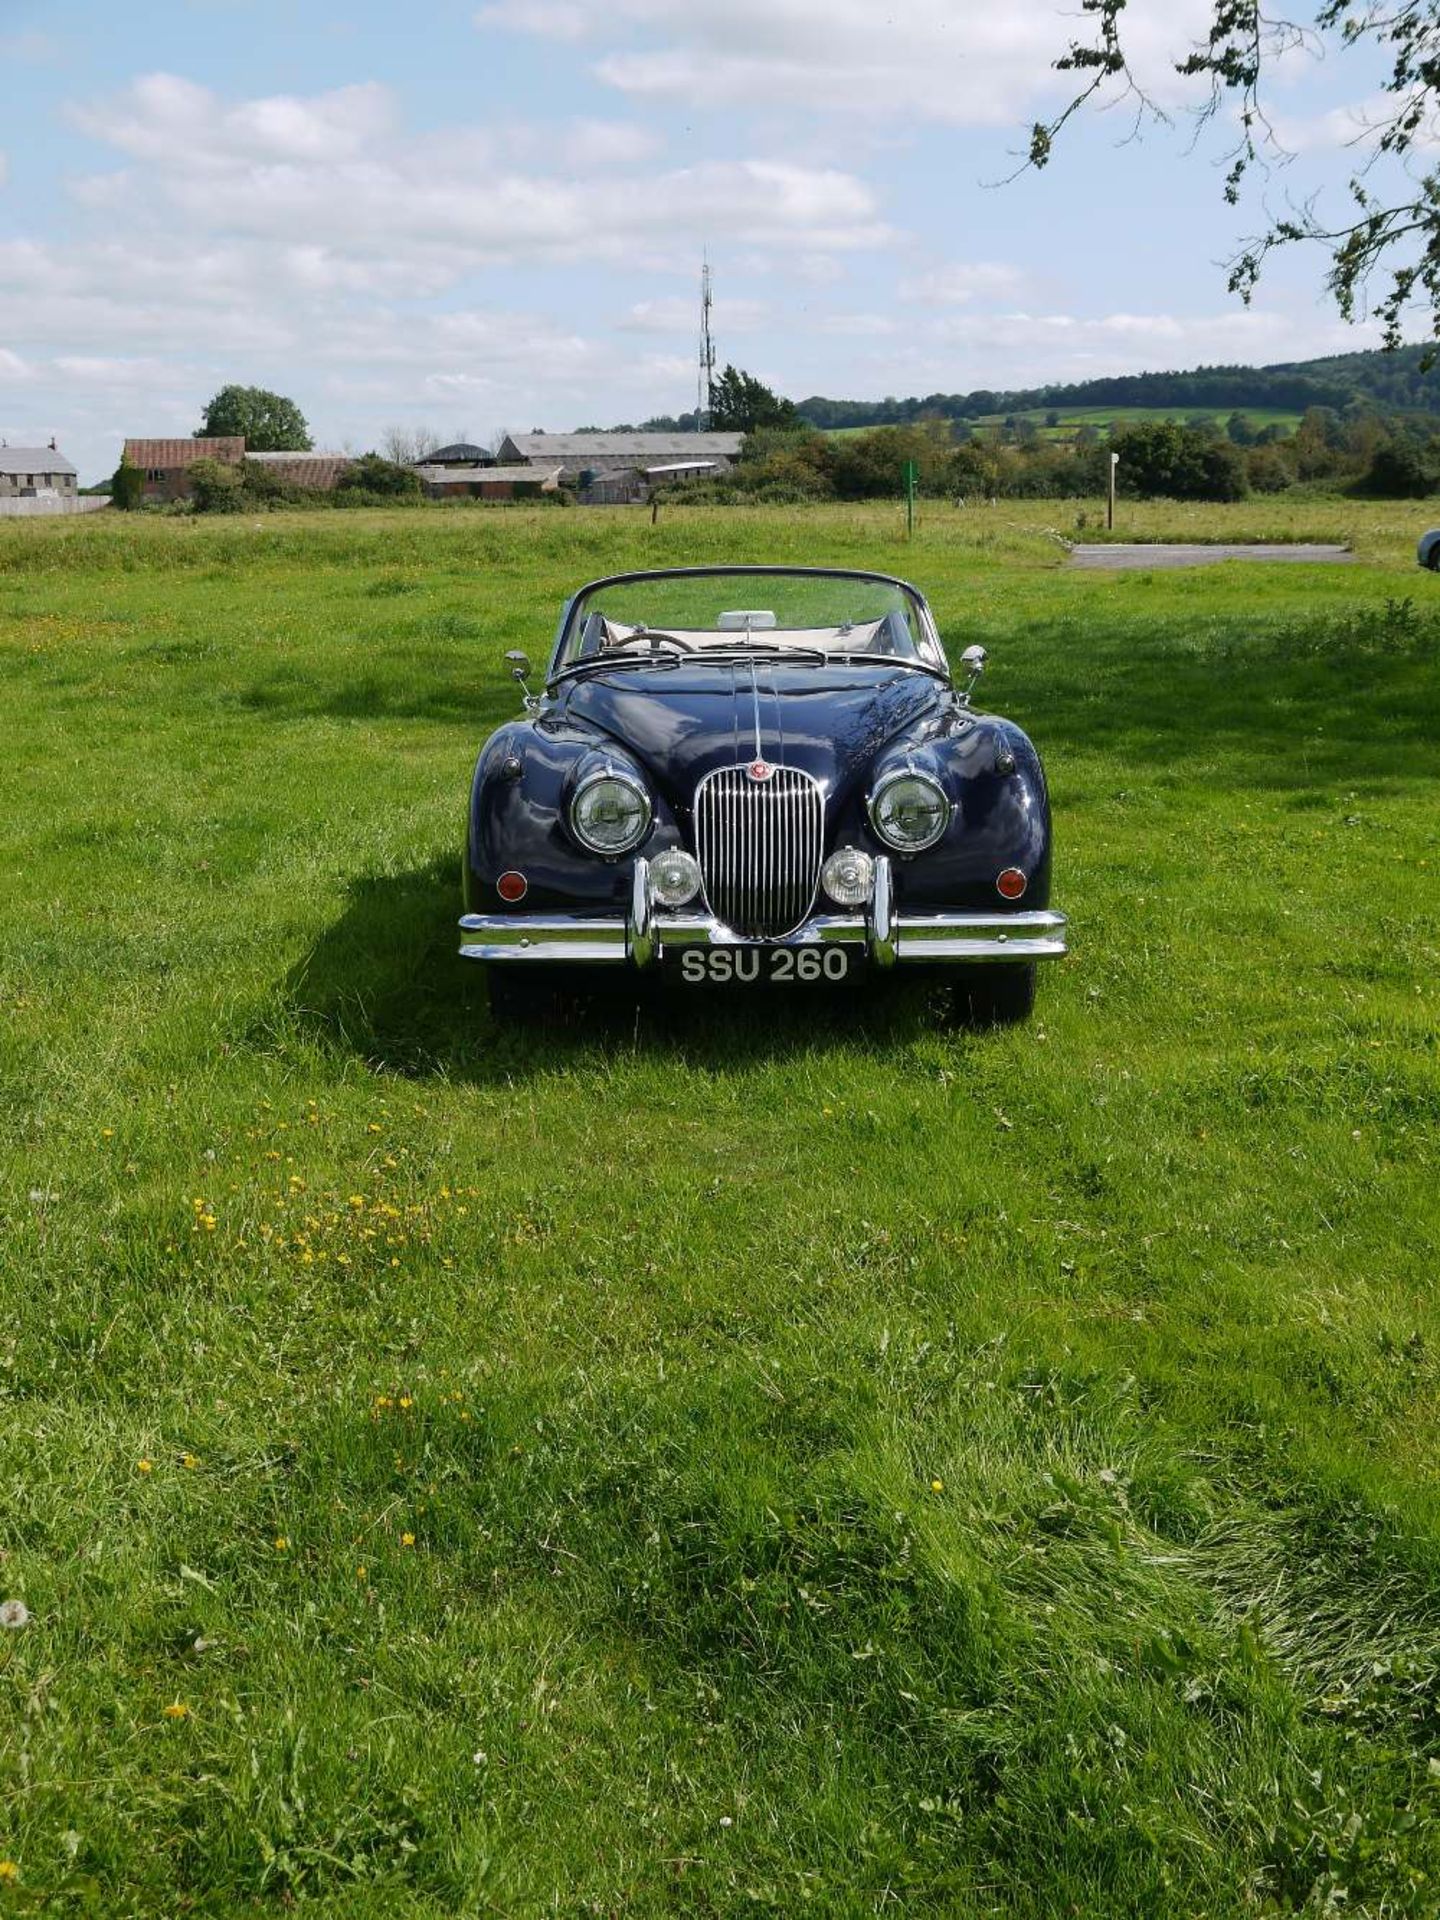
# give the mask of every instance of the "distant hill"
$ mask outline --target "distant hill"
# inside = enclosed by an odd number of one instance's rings
[[[902,424],[929,416],[975,420],[989,416],[1100,407],[1173,409],[1177,412],[1268,410],[1299,412],[1313,405],[1341,410],[1356,403],[1387,411],[1440,414],[1440,364],[1422,372],[1423,347],[1413,345],[1390,352],[1366,351],[1308,361],[1253,367],[1241,365],[1201,366],[1193,370],[1126,375],[1012,391],[984,390],[869,402],[834,400],[817,395],[796,403],[802,417],[820,429]]]

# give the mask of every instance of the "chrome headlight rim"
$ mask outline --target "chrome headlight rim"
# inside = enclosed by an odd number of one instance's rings
[[[692,904],[699,896],[703,887],[703,875],[697,859],[684,847],[670,847],[654,855],[649,862],[649,891],[652,904],[665,911],[676,912]],[[667,877],[671,874],[679,875],[679,884],[672,884]]]
[[[866,803],[867,816],[872,830],[881,844],[891,851],[902,855],[917,854],[928,850],[939,842],[949,826],[952,812],[951,802],[937,779],[931,774],[908,768],[897,768],[886,774],[876,785]],[[933,831],[922,840],[903,841],[894,837],[883,828],[879,815],[880,805],[887,793],[901,782],[916,782],[928,788],[938,803],[938,814]]]
[[[567,818],[571,834],[585,852],[604,859],[618,859],[634,852],[646,839],[653,824],[653,801],[643,782],[634,775],[622,769],[606,767],[595,769],[578,782],[571,796],[567,810]],[[631,835],[620,845],[602,845],[587,836],[580,823],[579,810],[581,801],[599,785],[613,785],[625,787],[640,803],[640,817]]]
[[[861,848],[848,845],[835,848],[822,864],[821,885],[830,901],[843,908],[854,908],[867,905],[873,897],[875,888],[875,858]],[[846,861],[854,864],[854,874],[847,884],[843,876],[843,868]]]

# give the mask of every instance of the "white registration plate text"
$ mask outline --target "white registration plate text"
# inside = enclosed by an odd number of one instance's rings
[[[679,975],[686,984],[719,983],[793,983],[840,982],[848,977],[852,955],[841,946],[714,946],[685,948],[679,960]]]

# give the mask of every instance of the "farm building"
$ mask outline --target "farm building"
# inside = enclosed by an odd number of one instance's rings
[[[594,476],[635,470],[675,462],[704,462],[727,468],[738,459],[744,435],[730,432],[654,433],[585,432],[565,434],[535,433],[505,436],[495,454],[501,463],[551,466],[558,463],[564,481],[586,486]]]
[[[76,495],[77,473],[73,464],[58,451],[53,438],[46,447],[0,445],[0,499],[13,498],[40,499],[51,497],[59,499],[72,498]]]
[[[147,502],[165,502],[191,498],[193,490],[189,469],[198,461],[211,460],[230,467],[250,462],[290,485],[329,492],[354,461],[344,453],[299,451],[249,452],[242,436],[208,438],[128,439],[125,443],[126,462],[140,470],[144,481],[142,498]]]
[[[583,505],[630,505],[647,503],[659,488],[689,479],[706,477],[723,471],[729,462],[713,459],[700,459],[685,461],[673,461],[647,466],[635,466],[593,473],[576,496]]]
[[[291,485],[319,491],[331,491],[354,463],[353,456],[332,452],[301,452],[297,451],[253,452],[246,451],[244,461],[261,467],[270,475]]]
[[[495,463],[495,456],[490,450],[469,442],[458,442],[434,450],[415,463],[417,468],[434,467],[492,467]]]
[[[207,458],[223,465],[239,466],[245,455],[245,440],[240,435],[208,438],[126,439],[124,460],[143,474],[142,498],[147,502],[166,502],[190,497],[192,490],[188,469],[196,462]]]
[[[560,482],[562,468],[523,464],[482,466],[459,464],[433,464],[426,462],[415,469],[428,496],[437,499],[471,498],[489,500],[505,500],[555,492]]]

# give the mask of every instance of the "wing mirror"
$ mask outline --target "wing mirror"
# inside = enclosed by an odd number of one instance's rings
[[[967,702],[980,676],[986,668],[988,657],[987,649],[977,643],[966,648],[961,657],[961,665],[966,670],[968,677],[962,696]]]
[[[506,652],[505,659],[510,665],[512,679],[521,686],[523,703],[527,712],[541,705],[539,698],[531,693],[527,681],[532,669],[527,655],[522,650],[511,650]]]

